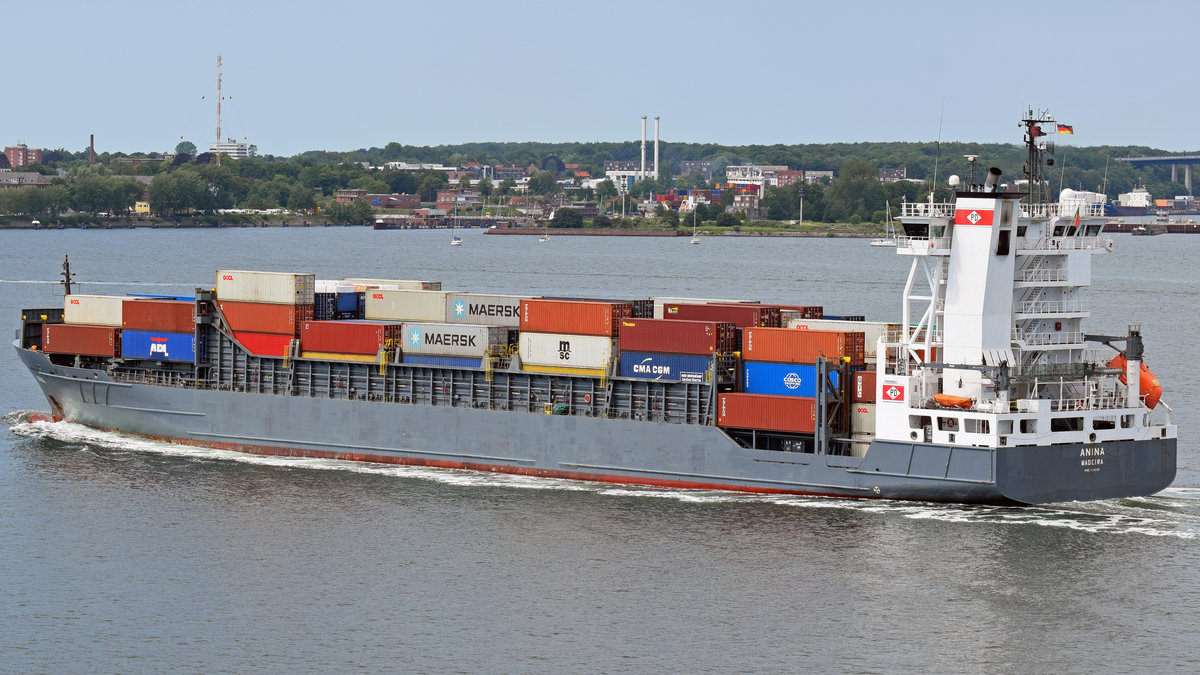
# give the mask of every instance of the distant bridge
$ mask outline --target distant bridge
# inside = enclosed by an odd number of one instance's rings
[[[1192,192],[1192,164],[1200,164],[1200,155],[1181,155],[1166,157],[1135,157],[1117,158],[1117,161],[1130,163],[1134,167],[1166,165],[1171,165],[1171,182],[1178,182],[1177,169],[1181,163],[1184,167],[1184,184],[1190,196]]]

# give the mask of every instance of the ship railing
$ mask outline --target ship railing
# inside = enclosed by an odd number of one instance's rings
[[[919,218],[924,217],[953,217],[955,210],[954,202],[901,202],[899,217]]]
[[[1090,311],[1090,304],[1085,300],[1069,300],[1059,301],[1037,300],[1027,300],[1018,303],[1013,310],[1020,314],[1031,314],[1078,313]]]
[[[1079,215],[1086,218],[1103,217],[1104,213],[1104,205],[1100,203],[1064,203],[1052,202],[1050,203],[1021,203],[1020,208],[1020,215],[1024,218],[1031,219],[1057,217],[1064,218],[1073,218],[1078,210]]]
[[[1084,344],[1084,337],[1082,332],[1066,331],[1035,332],[1025,333],[1019,331],[1013,331],[1012,339],[1030,346],[1067,345]]]
[[[931,238],[927,237],[920,237],[900,236],[896,238],[896,244],[898,249],[911,249],[915,251],[935,253],[938,252],[949,253],[951,249],[952,239],[948,237]]]
[[[1050,399],[1050,412],[1064,412],[1094,410],[1113,410],[1127,407],[1124,397],[1115,393],[1104,393],[1091,397]]]
[[[1112,249],[1112,240],[1107,237],[1079,237],[1075,236],[1069,237],[1061,237],[1045,236],[1035,241],[1023,244],[1018,248],[1022,251],[1086,250]]]
[[[1068,273],[1066,269],[1057,269],[1038,268],[1023,271],[1019,277],[1019,281],[1030,283],[1045,283],[1066,281],[1068,277]]]

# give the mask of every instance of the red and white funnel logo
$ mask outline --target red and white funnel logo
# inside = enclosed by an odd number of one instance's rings
[[[885,385],[882,392],[883,399],[887,401],[904,401],[904,387],[901,385],[896,385]]]

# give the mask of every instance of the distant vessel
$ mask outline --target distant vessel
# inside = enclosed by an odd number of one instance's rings
[[[1111,202],[1106,205],[1105,216],[1143,216],[1152,214],[1153,202],[1150,194],[1146,188],[1139,186],[1129,192],[1120,194],[1115,202]]]

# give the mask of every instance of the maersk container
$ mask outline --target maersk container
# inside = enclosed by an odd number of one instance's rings
[[[310,305],[314,303],[315,285],[315,275],[273,272],[232,270],[217,270],[216,275],[216,293],[219,300],[292,305]]]
[[[250,353],[261,356],[288,356],[290,345],[296,338],[290,335],[285,335],[245,332],[234,332],[234,338],[246,348]]]
[[[611,337],[560,333],[539,333],[522,331],[519,342],[519,355],[523,365],[592,369],[605,369],[611,364],[613,353],[613,341]]]
[[[64,297],[64,322],[70,324],[95,325],[111,326],[120,328],[123,324],[123,305],[125,300],[123,296],[73,294]]]
[[[446,296],[445,321],[455,323],[516,327],[520,326],[520,304],[522,300],[531,299],[531,296],[482,294],[470,293],[450,293]]]
[[[748,362],[743,362],[742,390],[747,393],[789,396],[817,397],[818,383],[816,365],[760,362]],[[834,387],[838,382],[838,374],[835,370],[830,374]]]
[[[703,304],[665,303],[663,318],[689,320],[731,322],[740,328],[753,327],[778,327],[780,319],[779,309],[774,306],[755,304]]]
[[[438,281],[418,280],[405,280],[358,278],[346,278],[342,281],[356,286],[351,290],[362,291],[381,288],[389,290],[419,290],[442,291],[442,282]]]
[[[110,326],[71,324],[43,324],[42,346],[43,352],[102,357],[116,357],[120,352],[120,337],[121,329]]]
[[[482,364],[482,358],[477,358],[408,354],[403,355],[402,363],[459,368],[465,367],[468,368],[479,368]]]
[[[865,341],[864,348],[865,357],[869,359],[876,357],[877,343],[880,338],[887,339],[888,334],[899,335],[901,327],[899,323],[855,321],[832,320],[824,319],[807,319],[791,316],[784,322],[783,327],[802,330],[818,330],[852,332],[863,332]]]
[[[735,352],[737,347],[737,332],[734,324],[726,322],[696,321],[630,318],[621,320],[619,336],[619,347],[622,352],[627,351],[700,355]]]
[[[815,430],[815,419],[816,407],[814,399],[789,396],[778,396],[742,393],[724,393],[718,395],[718,406],[717,425],[727,428],[812,434]]]
[[[655,296],[650,298],[653,308],[651,318],[661,319],[667,318],[664,314],[664,305],[669,304],[707,304],[711,303],[722,304],[753,304],[734,299],[698,298],[659,296]]]
[[[864,340],[862,332],[843,332],[754,327],[743,330],[742,353],[745,360],[781,363],[814,363],[818,357],[832,361],[848,357],[850,366],[860,366],[864,364]]]
[[[364,318],[372,320],[434,322],[445,322],[447,292],[428,290],[397,290],[376,289],[366,291]]]
[[[448,323],[404,322],[402,334],[402,350],[407,354],[415,354],[480,358],[486,355],[490,347],[497,345],[507,345],[508,329],[502,326],[474,325]]]
[[[380,349],[390,349],[399,348],[403,340],[402,324],[359,321],[305,321],[302,325],[300,338],[302,347],[306,352],[321,352],[343,354],[376,355]]]
[[[127,330],[163,331],[174,333],[191,333],[195,331],[195,301],[181,301],[157,299],[140,299],[126,299],[123,306],[122,327]]]
[[[530,299],[521,301],[520,327],[522,332],[553,333],[615,337],[619,332],[620,319],[629,317],[632,311],[632,303],[624,303]]]
[[[632,352],[622,350],[618,359],[618,374],[623,377],[667,381],[678,381],[696,383],[703,383],[711,380],[710,374],[712,363],[711,357],[690,355]]]
[[[184,333],[125,329],[122,334],[121,353],[123,358],[152,360],[172,362],[197,362],[197,344],[194,332]],[[204,361],[204,343],[201,341],[199,360]]]
[[[217,301],[218,306],[232,330],[259,333],[298,336],[303,322],[313,320],[315,313],[314,304],[300,305],[288,305],[269,303],[258,303],[234,301]]]
[[[851,401],[857,403],[876,403],[876,371],[872,370],[865,370],[852,373],[850,392]]]

